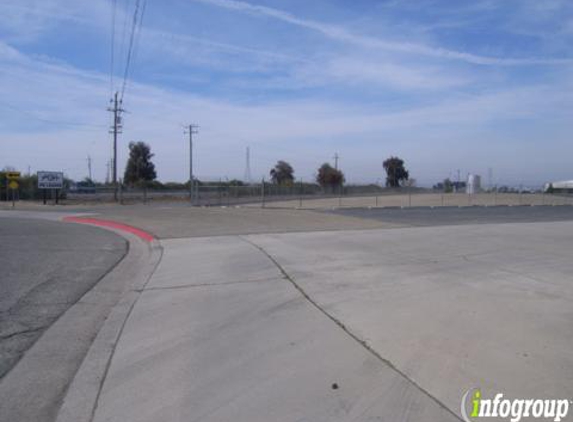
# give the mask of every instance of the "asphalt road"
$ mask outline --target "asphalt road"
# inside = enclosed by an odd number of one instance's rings
[[[8,372],[51,324],[90,289],[112,268],[120,261],[127,251],[127,245],[124,239],[110,232],[87,226],[49,221],[20,218],[0,218],[0,237],[1,241],[0,264],[0,379]]]
[[[418,227],[475,224],[522,223],[568,221],[573,220],[573,206],[500,206],[498,207],[480,207],[400,208],[346,208],[324,211],[326,213],[359,218],[403,226],[420,226]]]

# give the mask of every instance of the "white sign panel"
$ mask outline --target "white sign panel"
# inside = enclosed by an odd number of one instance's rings
[[[63,181],[64,177],[62,172],[42,171],[38,171],[37,176],[38,174],[38,189],[63,189]]]

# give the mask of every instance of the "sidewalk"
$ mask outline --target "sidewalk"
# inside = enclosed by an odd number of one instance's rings
[[[267,256],[239,236],[163,240],[164,255],[157,270],[145,288],[128,319],[116,348],[95,412],[95,421],[150,421],[329,421],[368,420],[407,421],[452,421],[458,419],[436,401],[369,351],[304,297]]]

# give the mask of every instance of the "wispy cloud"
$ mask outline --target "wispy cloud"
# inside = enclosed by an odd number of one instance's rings
[[[269,78],[249,81],[228,78],[227,83],[236,87],[246,88],[283,89],[295,89],[339,85],[355,88],[356,86],[383,87],[404,90],[425,90],[429,91],[462,86],[470,82],[470,78],[438,66],[403,61],[386,54],[379,54],[366,56],[353,53],[344,54],[336,53],[324,54],[320,57],[301,57],[227,43],[216,42],[208,39],[164,31],[148,30],[143,33],[148,59],[169,55],[174,61],[191,66],[203,66],[211,69],[224,70],[228,73],[257,72],[269,74]],[[279,78],[274,74],[278,71],[282,73]],[[233,67],[228,65],[232,59]]]
[[[174,63],[187,65],[191,67],[200,66],[229,73],[252,72],[269,72],[285,66],[289,67],[297,64],[310,63],[309,59],[272,51],[224,42],[215,41],[207,38],[184,34],[178,34],[170,31],[153,29],[144,29],[142,39],[145,45],[145,51],[142,53],[151,64],[159,57],[166,59],[160,64],[163,66]],[[229,66],[230,61],[234,64]]]
[[[187,35],[177,34],[171,32],[150,30],[149,36],[155,36],[166,39],[168,40],[186,44],[199,44],[211,48],[232,53],[253,55],[262,58],[275,61],[287,61],[302,62],[309,61],[304,58],[285,54],[242,46],[234,44],[218,42],[204,38]]]
[[[441,68],[424,64],[402,62],[390,57],[373,57],[367,58],[363,56],[347,55],[340,55],[304,66],[299,66],[295,72],[295,79],[301,80],[310,86],[315,85],[330,85],[341,84],[355,88],[359,86],[366,87],[370,90],[380,88],[399,89],[397,90],[437,91],[445,89],[464,86],[471,82],[471,77],[459,75],[452,71],[447,71]]]
[[[46,32],[54,30],[64,22],[85,26],[100,26],[108,24],[108,17],[111,9],[108,3],[100,1],[80,2],[73,0],[3,0],[0,4],[0,35],[11,42],[30,43],[42,37]]]
[[[451,60],[458,60],[474,64],[483,65],[513,66],[524,65],[555,65],[573,63],[573,58],[539,58],[535,57],[523,58],[508,58],[490,57],[438,47],[433,47],[419,44],[389,41],[383,39],[353,33],[343,27],[300,17],[282,10],[235,0],[193,0],[230,10],[273,18],[284,22],[321,33],[329,38],[358,45],[363,47],[380,49],[416,55],[420,55]]]
[[[519,121],[522,128],[521,137],[537,123],[546,128],[551,126],[568,128],[568,113],[573,107],[570,90],[549,86],[537,86],[526,89],[510,89],[500,92],[462,96],[429,106],[410,107],[401,110],[385,111],[374,105],[347,104],[320,99],[312,100],[293,99],[271,100],[263,104],[251,105],[138,83],[134,83],[126,108],[131,112],[125,115],[124,133],[120,141],[125,145],[129,140],[144,140],[152,144],[161,178],[183,180],[185,176],[184,140],[181,125],[191,118],[201,123],[201,133],[198,138],[199,174],[208,176],[218,174],[240,177],[242,170],[241,157],[247,144],[254,146],[257,168],[266,169],[279,157],[291,160],[302,176],[309,178],[321,160],[328,160],[330,151],[343,150],[348,158],[347,167],[349,180],[362,180],[375,174],[365,173],[361,160],[376,164],[386,154],[398,149],[414,159],[421,143],[433,141],[434,148],[424,147],[424,157],[441,153],[445,141],[477,154],[483,137],[512,142],[515,134],[509,135],[502,129],[504,122]],[[105,98],[107,87],[105,76],[27,57],[11,49],[11,59],[0,60],[1,88],[4,97],[17,99],[14,105],[52,120],[69,120],[82,124],[105,123],[108,119],[104,104],[97,100]],[[1,156],[8,157],[6,148],[10,145],[11,164],[40,166],[44,159],[58,160],[59,151],[63,149],[78,162],[76,170],[69,170],[71,176],[83,177],[81,160],[89,150],[98,159],[102,169],[109,151],[109,144],[105,129],[91,135],[65,127],[50,126],[51,131],[32,125],[27,132],[13,126],[0,128]],[[416,171],[421,178],[433,171],[432,164],[419,162]],[[3,122],[19,117],[0,108]],[[30,154],[34,144],[41,145],[42,155]],[[356,149],[357,141],[370,151],[364,156],[364,149]],[[20,116],[22,123],[31,126],[27,116]],[[123,148],[119,163],[126,161]],[[567,131],[563,130],[557,139],[562,139]],[[227,156],[221,158],[221,151],[226,151]],[[21,91],[27,83],[29,89]]]

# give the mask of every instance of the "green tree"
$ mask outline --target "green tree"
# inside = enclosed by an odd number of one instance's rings
[[[383,167],[387,174],[386,181],[386,186],[394,188],[401,186],[401,182],[409,180],[409,175],[408,171],[404,168],[404,161],[398,157],[393,157],[393,156],[383,161]]]
[[[334,188],[342,186],[345,181],[345,178],[343,172],[339,170],[334,168],[328,163],[324,163],[318,170],[316,178],[317,183],[324,189],[330,188],[330,189],[334,190]]]
[[[145,183],[156,179],[155,165],[151,162],[151,158],[155,155],[151,153],[149,145],[143,142],[130,142],[129,147],[129,156],[125,170],[124,177],[124,182],[132,186]]]
[[[91,179],[87,176],[80,182],[77,183],[81,183],[85,186],[94,186],[96,185],[95,181]]]
[[[443,190],[445,193],[449,193],[453,192],[453,186],[454,186],[452,182],[449,178],[446,178],[443,183]]]
[[[291,165],[287,162],[279,160],[275,166],[275,167],[270,170],[270,174],[272,182],[279,185],[292,185],[294,180],[294,170]]]

